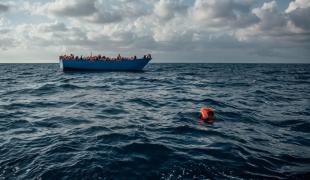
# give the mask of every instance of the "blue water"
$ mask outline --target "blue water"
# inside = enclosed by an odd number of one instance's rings
[[[0,69],[0,179],[195,179],[247,179],[251,178],[260,179],[270,178],[275,179],[309,179],[310,175],[310,65],[278,64],[149,64],[142,73],[116,72],[80,72],[64,73],[60,71],[57,64],[1,64]],[[204,105],[215,109],[216,120],[214,124],[198,124],[199,110]]]

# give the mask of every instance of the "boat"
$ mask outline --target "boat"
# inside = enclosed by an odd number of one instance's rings
[[[72,58],[65,59],[60,57],[59,59],[60,67],[63,71],[142,71],[145,66],[152,60],[151,56],[145,56],[142,58],[136,58],[132,59],[128,58],[118,59],[107,59],[101,60],[103,59],[97,60],[99,59],[92,60],[88,59]]]

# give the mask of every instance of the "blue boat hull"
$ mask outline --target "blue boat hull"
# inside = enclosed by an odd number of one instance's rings
[[[137,59],[135,60],[119,60],[103,61],[77,60],[60,60],[60,66],[63,71],[83,71],[81,70],[88,71],[142,71],[145,66],[147,65],[150,60],[151,59]]]

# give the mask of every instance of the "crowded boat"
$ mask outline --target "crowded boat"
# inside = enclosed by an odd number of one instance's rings
[[[59,60],[77,60],[94,61],[109,61],[132,60],[137,60],[137,56],[128,57],[124,57],[119,54],[118,55],[117,57],[110,57],[99,54],[100,55],[82,56],[75,56],[74,54],[66,55],[67,54],[59,56]],[[151,54],[146,54],[148,55],[144,55],[142,59],[148,60],[152,59]]]

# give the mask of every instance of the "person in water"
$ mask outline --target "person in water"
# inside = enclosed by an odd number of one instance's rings
[[[200,120],[201,120],[208,123],[212,124],[213,123],[215,118],[214,115],[214,110],[211,108],[201,108],[200,111]]]

